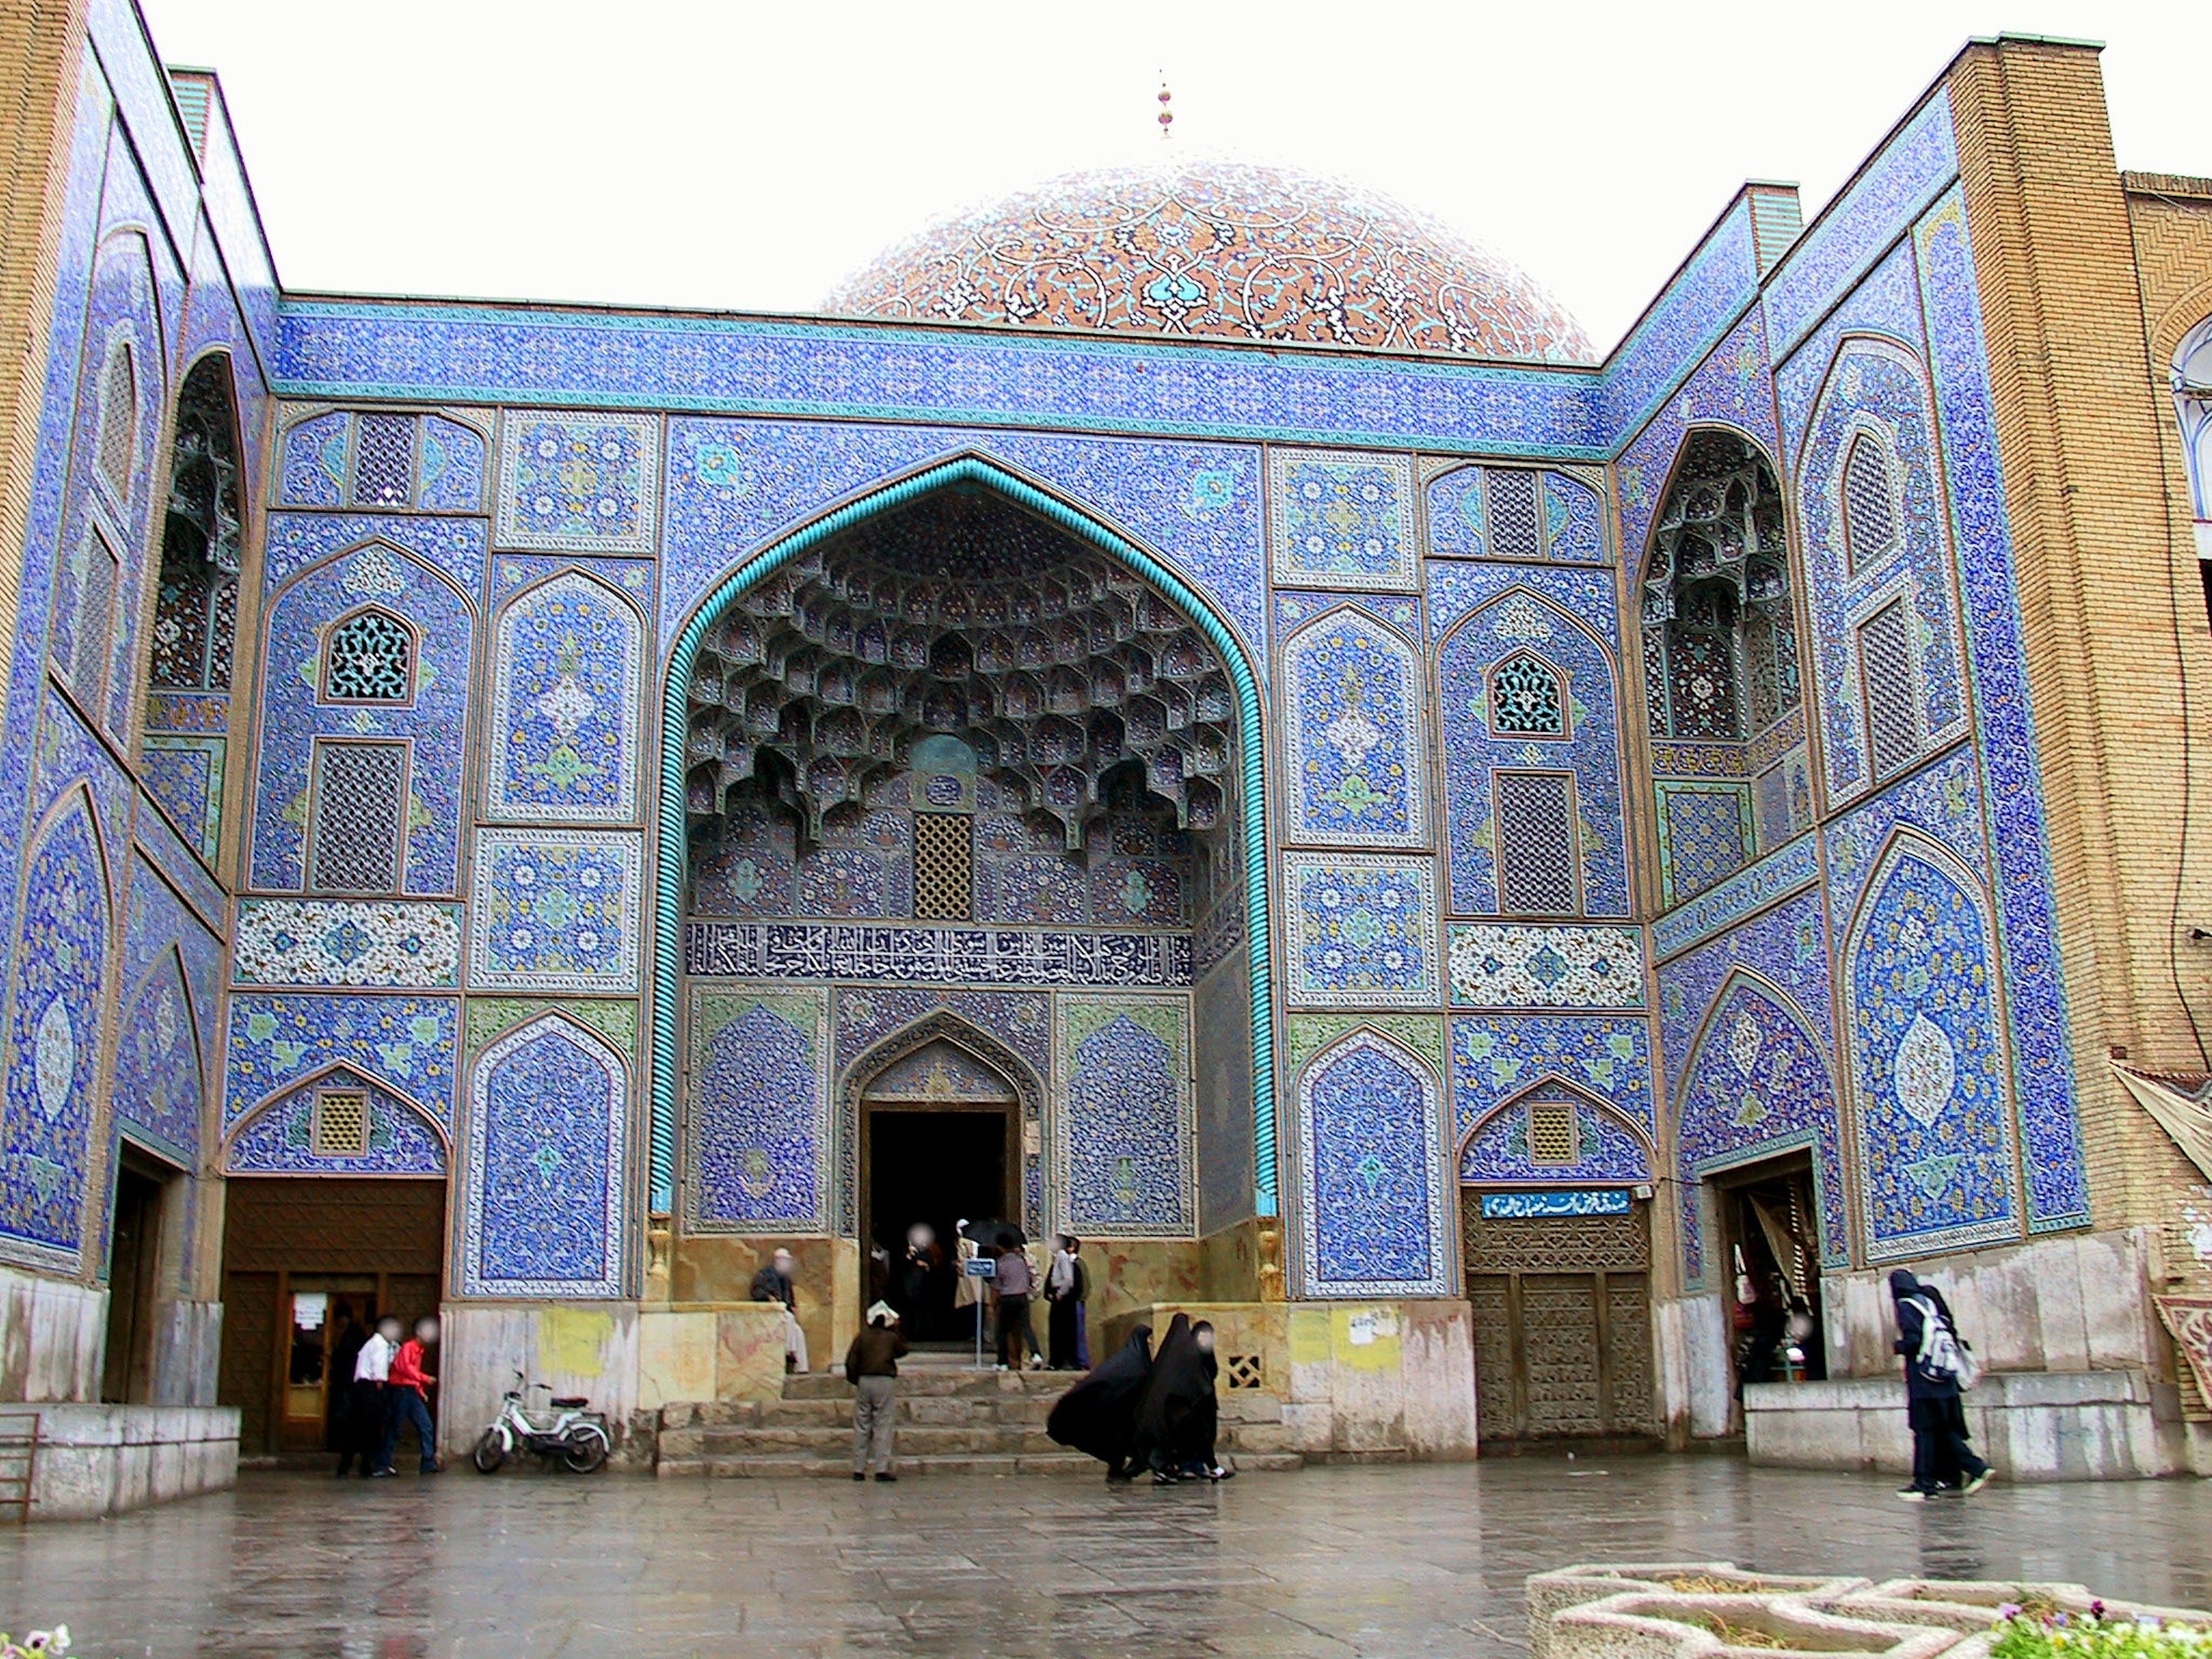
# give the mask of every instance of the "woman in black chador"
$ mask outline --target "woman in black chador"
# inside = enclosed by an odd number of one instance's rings
[[[1152,1469],[1155,1484],[1172,1484],[1187,1471],[1210,1480],[1228,1478],[1229,1473],[1214,1461],[1214,1445],[1218,1425],[1215,1382],[1218,1372],[1212,1325],[1202,1322],[1194,1328],[1186,1314],[1176,1313],[1156,1356],[1148,1385],[1136,1415],[1133,1461]]]
[[[1054,1406],[1046,1425],[1050,1439],[1085,1452],[1106,1463],[1108,1480],[1128,1480],[1137,1410],[1152,1374],[1151,1327],[1139,1324],[1121,1349],[1073,1386]]]
[[[1954,1486],[1969,1495],[1986,1486],[1994,1472],[1971,1448],[1961,1397],[1962,1376],[1971,1363],[1961,1355],[1968,1346],[1958,1335],[1948,1303],[1936,1287],[1920,1281],[1908,1270],[1899,1268],[1890,1274],[1899,1334],[1893,1347],[1903,1360],[1910,1424],[1914,1443],[1913,1480],[1898,1496],[1917,1503]]]

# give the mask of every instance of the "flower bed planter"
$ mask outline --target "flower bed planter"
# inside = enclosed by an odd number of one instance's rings
[[[1958,1652],[1962,1638],[1955,1630],[1848,1618],[1822,1609],[1800,1595],[1626,1593],[1566,1609],[1553,1619],[1548,1650],[1552,1659],[1748,1659],[1773,1655],[1863,1655],[1891,1659],[1932,1659]]]
[[[1717,1594],[1747,1596],[1774,1596],[1826,1592],[1842,1594],[1870,1588],[1870,1580],[1753,1573],[1729,1563],[1679,1562],[1649,1564],[1595,1564],[1568,1566],[1528,1578],[1525,1589],[1530,1659],[1549,1659],[1553,1619],[1567,1609],[1633,1591],[1657,1595]]]

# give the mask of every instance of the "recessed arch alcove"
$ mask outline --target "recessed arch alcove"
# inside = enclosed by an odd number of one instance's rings
[[[738,1161],[768,1189],[777,1224],[800,1236],[851,1239],[873,1224],[856,1212],[867,1055],[890,1035],[959,1004],[962,1054],[992,1046],[1012,1060],[988,1068],[1047,1093],[1047,1123],[1017,1132],[1015,1208],[1033,1231],[1069,1224],[1112,1234],[1067,1209],[1067,1143],[1117,1134],[1135,1139],[1185,1199],[1170,1226],[1141,1182],[1129,1237],[1197,1237],[1193,998],[1232,994],[1237,1026],[1249,1010],[1250,1098],[1235,1103],[1252,1146],[1251,1214],[1273,1214],[1277,1188],[1261,702],[1245,650],[1204,598],[1162,560],[1076,507],[993,462],[963,455],[875,489],[785,537],[738,567],[703,599],[676,639],[663,684],[651,1122],[652,1207],[681,1213],[684,1231],[762,1235],[732,1206],[700,1204],[694,1091],[703,1064],[732,1076],[729,1055],[702,1048],[692,1009],[711,988],[721,1026],[774,1048],[780,1086],[749,1113],[720,1110],[715,1133],[749,1145]],[[1199,923],[1233,915],[1235,945],[1201,965],[1239,960],[1200,987]],[[1121,1123],[1127,1091],[1084,1087],[1084,1067],[1122,1066],[1152,1091]],[[779,1187],[775,1158],[809,1173]]]

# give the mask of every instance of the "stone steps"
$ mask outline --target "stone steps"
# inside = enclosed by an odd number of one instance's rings
[[[1096,1461],[1051,1442],[1043,1425],[1054,1403],[1078,1378],[1067,1372],[978,1370],[939,1354],[902,1363],[896,1403],[898,1468],[914,1474],[1016,1474],[1098,1471]],[[834,1372],[787,1377],[781,1401],[671,1403],[659,1411],[653,1463],[657,1474],[750,1478],[848,1475],[854,1392],[842,1375]],[[1219,1449],[1245,1469],[1296,1469],[1303,1461],[1291,1449],[1280,1402],[1264,1394],[1224,1394]]]

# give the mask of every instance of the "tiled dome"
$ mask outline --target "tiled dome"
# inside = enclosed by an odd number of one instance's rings
[[[824,303],[831,313],[1321,343],[1354,349],[1391,348],[1495,358],[1581,362],[1592,355],[1580,326],[1548,294],[1516,267],[1424,216],[1374,191],[1285,169],[1181,156],[1152,166],[1073,173],[934,226],[891,249],[839,287]]]

